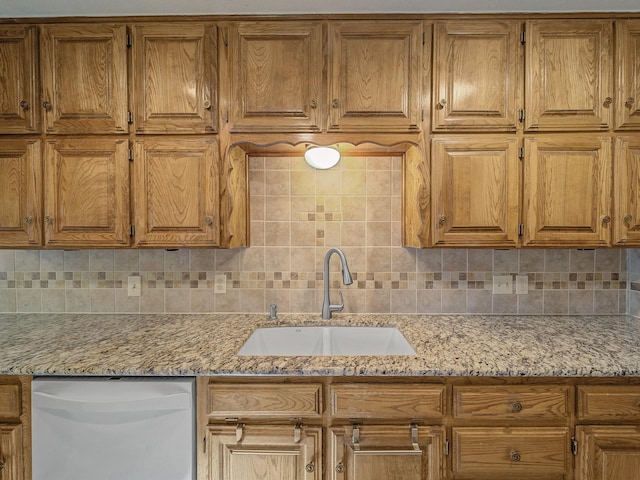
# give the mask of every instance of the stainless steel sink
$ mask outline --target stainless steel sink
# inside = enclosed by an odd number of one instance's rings
[[[416,355],[414,350],[403,335],[397,328],[389,327],[366,327],[324,326],[314,327],[304,326],[276,327],[260,328],[255,330],[239,351],[238,355],[295,356],[341,356],[364,355]]]

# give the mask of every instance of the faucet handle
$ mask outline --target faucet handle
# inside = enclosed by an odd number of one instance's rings
[[[341,290],[338,290],[339,296],[340,294],[340,299],[341,303],[339,304],[330,304],[329,308],[331,312],[338,311],[342,311],[344,307],[344,299]]]

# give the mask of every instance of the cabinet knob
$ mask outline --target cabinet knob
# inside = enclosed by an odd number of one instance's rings
[[[628,224],[631,223],[632,219],[633,218],[631,214],[628,214],[624,216],[623,221]]]
[[[46,216],[45,217],[45,222],[50,225],[53,223],[53,217],[52,217],[48,215]]]
[[[445,224],[447,220],[446,216],[442,215],[441,217],[440,215],[439,222],[442,226],[443,225]]]
[[[311,108],[315,109],[317,106],[317,102],[314,98],[313,100],[311,100],[310,104]]]
[[[606,215],[602,217],[602,223],[607,224],[609,224],[611,220],[611,217],[608,215]]]
[[[634,99],[633,97],[628,97],[625,103],[625,107],[626,106],[630,108],[631,108],[634,103]]]
[[[314,464],[315,463],[311,462],[305,466],[305,470],[307,473],[311,473],[314,472],[315,468]]]
[[[213,224],[213,218],[210,216],[206,216],[205,219],[205,223],[210,226],[211,225]]]
[[[603,104],[604,107],[608,107],[612,104],[613,100],[612,97],[606,97]]]
[[[27,101],[23,100],[20,103],[20,107],[25,110],[28,110],[30,108],[30,104]]]
[[[443,109],[445,106],[447,102],[446,99],[443,98],[438,102],[437,107],[439,109]]]
[[[512,404],[512,408],[514,412],[518,412],[522,411],[523,407],[521,403],[519,402],[515,402]]]
[[[26,216],[24,220],[27,225],[31,225],[33,221],[33,217],[31,216]]]
[[[511,461],[515,462],[519,462],[521,459],[521,457],[519,453],[515,451],[511,451],[510,456]]]
[[[337,99],[333,99],[332,104],[333,107],[336,108],[339,106],[339,100]]]
[[[335,470],[336,473],[344,473],[344,465],[342,461],[336,465]]]
[[[52,106],[50,102],[48,101],[44,101],[42,105],[46,110],[51,110]]]
[[[4,462],[1,462],[0,460],[0,471],[2,471],[3,470],[5,466]]]
[[[205,100],[203,105],[204,105],[205,110],[206,109],[211,109],[212,105],[210,101],[206,100]]]

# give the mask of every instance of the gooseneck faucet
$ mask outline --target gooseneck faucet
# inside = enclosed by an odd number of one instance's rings
[[[341,290],[339,291],[341,302],[340,304],[331,304],[330,300],[329,283],[329,265],[331,256],[335,253],[339,256],[341,263],[343,282],[346,286],[352,284],[353,282],[344,253],[339,248],[332,248],[326,253],[324,261],[324,299],[322,309],[322,319],[330,319],[333,311],[342,311],[344,307],[344,301]]]

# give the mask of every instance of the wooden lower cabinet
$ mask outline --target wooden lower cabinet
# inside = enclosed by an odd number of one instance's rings
[[[30,377],[25,377],[12,375],[0,376],[0,480],[31,480],[31,445],[30,412]]]
[[[580,426],[576,428],[577,433],[576,437],[579,447],[579,454],[576,460],[576,480],[640,480],[640,426]]]
[[[210,426],[208,430],[207,443],[207,453],[209,468],[207,478],[211,480],[243,480],[253,479],[276,480],[322,480],[322,428],[318,426],[311,427],[294,425],[249,425],[239,424]]]
[[[403,426],[395,425],[354,425],[330,429],[328,441],[327,480],[435,480],[444,478],[444,468],[443,455],[445,440],[445,431],[443,426],[421,426],[408,424]]]

